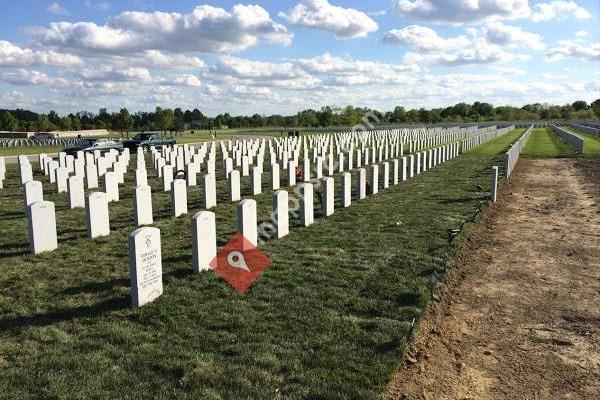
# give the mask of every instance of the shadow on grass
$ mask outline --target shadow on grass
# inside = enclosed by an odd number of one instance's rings
[[[4,318],[0,319],[0,331],[7,332],[13,332],[21,328],[47,326],[59,322],[68,321],[82,317],[97,317],[108,312],[120,310],[130,307],[130,299],[127,297],[113,298],[89,306],[85,306],[59,309],[48,313],[21,317]]]

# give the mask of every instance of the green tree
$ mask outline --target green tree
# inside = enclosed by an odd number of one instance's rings
[[[405,111],[404,107],[398,106],[397,105],[394,109],[392,116],[392,120],[391,121],[395,123],[403,123],[407,121],[406,111]]]
[[[154,115],[154,123],[157,128],[162,132],[166,132],[172,127],[174,118],[172,110],[168,109],[163,109],[157,106]]]
[[[0,130],[9,131],[15,131],[17,130],[19,126],[19,122],[10,112],[6,111],[2,111],[1,113],[0,111]]]
[[[123,132],[128,132],[131,128],[133,124],[133,119],[129,112],[127,108],[121,108],[118,114],[114,117],[115,123],[115,128],[120,131],[121,138],[123,136]]]
[[[336,117],[331,106],[324,106],[326,107],[322,107],[320,113],[318,113],[318,122],[320,126],[328,127],[334,125]]]
[[[596,114],[597,118],[600,118],[600,98],[595,100],[591,103],[591,107],[595,114]]]
[[[586,102],[582,100],[577,100],[579,101],[575,101],[572,105],[572,108],[576,111],[586,110],[588,107],[587,103]]]

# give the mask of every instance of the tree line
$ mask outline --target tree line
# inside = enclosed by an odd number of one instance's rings
[[[423,108],[406,110],[403,106],[396,106],[393,111],[381,112],[373,109],[350,106],[342,108],[334,106],[323,107],[319,110],[307,109],[292,115],[273,115],[267,116],[259,114],[232,116],[227,112],[209,118],[196,108],[192,110],[173,109],[157,107],[154,112],[140,112],[130,113],[127,108],[122,108],[117,112],[109,113],[106,108],[101,108],[97,114],[85,111],[60,116],[54,110],[45,115],[22,109],[9,110],[0,108],[0,131],[24,131],[37,132],[97,129],[107,129],[121,132],[158,130],[165,132],[181,132],[187,129],[254,128],[269,127],[316,127],[349,126],[362,123],[365,115],[370,115],[370,121],[376,124],[389,124],[412,123],[427,124],[445,122],[510,121],[523,120],[584,119],[600,119],[600,98],[589,104],[581,100],[561,106],[537,103],[526,105],[522,107],[503,106],[495,107],[489,103],[477,102],[472,104],[460,103],[448,107],[428,109]]]

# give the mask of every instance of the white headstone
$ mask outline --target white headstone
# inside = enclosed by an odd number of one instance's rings
[[[108,202],[119,202],[119,191],[118,182],[115,173],[109,170],[104,176],[104,186],[106,197]]]
[[[389,163],[387,162],[383,162],[382,165],[382,175],[381,173],[382,179],[382,188],[385,189],[389,187]]]
[[[303,179],[304,182],[309,182],[311,177],[311,164],[310,159],[307,155],[303,160],[303,167],[302,171]]]
[[[296,184],[296,163],[292,160],[291,159],[288,163],[288,186],[295,186]]]
[[[207,270],[212,268],[210,264],[216,256],[217,250],[216,222],[214,213],[209,211],[201,211],[192,216],[192,261],[194,273],[199,273],[200,271]]]
[[[48,175],[50,179],[50,183],[56,184],[56,171],[59,167],[59,163],[56,161],[51,161],[49,164],[48,171]]]
[[[98,237],[110,235],[109,209],[108,208],[108,196],[102,192],[96,192],[89,194],[86,198],[86,211],[87,233],[89,238],[92,239]]]
[[[498,177],[498,166],[494,166],[492,167],[491,188],[491,199],[493,203],[497,202],[497,197]]]
[[[194,163],[190,163],[186,165],[186,177],[187,185],[188,187],[192,187],[197,186],[197,175],[199,171],[199,167],[195,164]]]
[[[237,229],[249,242],[255,246],[257,246],[257,218],[256,201],[252,199],[244,199],[237,204]]]
[[[226,158],[224,162],[224,174],[226,179],[229,179],[229,175],[233,169],[233,159],[229,158]]]
[[[238,201],[241,199],[240,186],[240,174],[239,170],[234,170],[230,173],[229,186],[229,197],[230,201]]]
[[[20,169],[21,186],[22,185],[33,180],[33,176],[32,167],[28,162],[19,165]]]
[[[28,182],[23,185],[24,203],[25,207],[29,206],[34,203],[39,201],[43,201],[43,187],[42,182],[38,181],[32,181],[34,180]]]
[[[322,212],[324,216],[328,216],[334,213],[334,179],[331,177],[327,177],[322,180],[322,202],[321,206],[322,208]]]
[[[272,190],[276,190],[280,188],[280,167],[278,163],[275,163],[271,165],[271,180]]]
[[[408,176],[409,178],[413,178],[414,176],[414,155],[412,154],[410,154],[408,158]]]
[[[68,182],[68,192],[70,208],[72,209],[77,208],[85,208],[85,197],[83,181],[82,177],[76,175],[69,177]]]
[[[392,183],[393,185],[397,185],[399,182],[399,164],[400,164],[398,159],[393,159],[392,162]]]
[[[313,185],[307,182],[299,184],[300,198],[300,222],[302,226],[308,226],[314,223],[314,215],[313,192]]]
[[[358,170],[357,179],[357,197],[360,201],[360,199],[364,199],[366,196],[366,186],[367,179],[366,172],[365,168],[361,168]]]
[[[153,209],[152,200],[151,187],[147,185],[140,185],[135,188],[133,195],[134,199],[134,212],[135,222],[136,226],[149,225],[153,223]]]
[[[379,185],[379,165],[377,164],[372,164],[370,169],[369,186],[369,194],[373,195],[378,193]]]
[[[252,168],[252,191],[253,195],[257,195],[262,193],[262,172],[260,167],[256,166]]]
[[[131,281],[131,292],[132,306],[136,307],[140,307],[155,300],[163,293],[161,244],[160,229],[152,227],[143,227],[137,229],[129,235],[129,258]]]
[[[98,176],[97,167],[93,164],[87,164],[85,168],[86,174],[85,172],[87,187],[88,189],[97,188],[98,188]]]
[[[278,190],[273,193],[273,220],[275,227],[277,238],[281,238],[289,234],[289,217],[288,192],[284,190]]]
[[[55,207],[53,202],[47,201],[39,201],[32,204],[26,208],[27,212],[30,249],[31,253],[38,254],[42,252],[55,250],[57,247],[57,237],[56,226]]]
[[[242,161],[241,165],[242,169],[242,176],[249,176],[249,160],[248,156],[242,156]]]
[[[350,172],[346,172],[342,174],[342,181],[341,194],[342,207],[347,207],[351,205],[351,174]]]
[[[173,217],[177,217],[184,214],[187,214],[187,182],[183,179],[176,179],[172,181],[171,193],[171,197],[172,209]]]
[[[163,190],[166,191],[170,191],[171,189],[171,184],[173,181],[173,167],[170,165],[165,165],[162,169],[162,174]]]
[[[316,160],[315,170],[316,176],[317,179],[321,179],[323,176],[323,161],[322,157],[318,156]]]
[[[144,169],[136,169],[135,174],[135,186],[143,186],[148,185],[147,178],[147,171]]]
[[[216,193],[216,187],[215,176],[211,174],[203,175],[203,192],[204,208],[209,209],[216,206],[217,202]]]
[[[68,172],[66,168],[64,167],[58,167],[55,172],[56,178],[55,182],[57,193],[63,193],[67,191],[67,186]]]

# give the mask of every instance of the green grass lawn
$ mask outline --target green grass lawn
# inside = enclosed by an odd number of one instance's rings
[[[32,154],[51,153],[56,153],[62,150],[64,146],[32,146],[28,147],[12,147],[0,148],[0,156],[28,155]]]
[[[458,157],[425,173],[323,218],[316,212],[317,222],[309,228],[293,226],[288,237],[268,242],[261,248],[274,262],[244,295],[239,295],[212,271],[192,276],[190,214],[200,209],[199,188],[189,190],[190,216],[171,219],[169,196],[159,190],[157,178],[150,170],[156,226],[161,229],[165,293],[157,301],[139,309],[130,308],[127,237],[132,230],[132,173],[121,190],[121,201],[110,206],[112,235],[91,242],[85,235],[84,210],[69,210],[66,196],[54,194],[44,178],[45,198],[56,203],[60,249],[35,257],[27,253],[27,228],[15,165],[9,165],[5,188],[0,191],[0,372],[0,391],[7,398],[107,398],[258,399],[291,398],[331,399],[335,398],[374,399],[382,393],[401,361],[406,344],[409,321],[420,316],[428,301],[427,277],[436,269],[441,275],[447,259],[454,256],[456,248],[448,244],[447,231],[473,216],[473,208],[489,196],[477,186],[489,187],[491,165],[503,164],[503,154]],[[216,210],[219,245],[223,245],[235,231],[235,204],[227,202],[225,180],[218,181],[219,203]],[[271,190],[257,198],[259,220],[268,220],[271,209]],[[250,196],[250,180],[244,177],[243,196]],[[268,179],[265,173],[263,183],[266,190]]]
[[[562,126],[562,128],[578,136],[584,140],[583,151],[583,155],[586,157],[600,157],[600,137],[596,137],[583,132],[578,130],[576,130],[566,126]]]
[[[465,154],[474,155],[491,155],[504,153],[509,150],[509,149],[515,141],[519,139],[526,129],[522,128],[518,128],[500,137],[490,141],[481,145],[468,150]]]
[[[521,155],[526,157],[541,158],[555,158],[576,157],[577,155],[575,148],[562,138],[552,132],[551,128],[535,128],[521,152]]]

